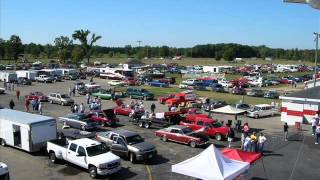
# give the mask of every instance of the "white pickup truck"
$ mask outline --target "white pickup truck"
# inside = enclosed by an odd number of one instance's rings
[[[48,83],[46,82],[51,83],[52,83],[54,79],[52,77],[45,75],[40,75],[37,77],[35,77],[35,81],[40,82]]]
[[[109,175],[115,173],[119,171],[121,167],[121,161],[119,157],[108,151],[110,150],[104,145],[97,141],[86,138],[81,139],[73,140],[68,141],[64,139],[51,141],[47,141],[47,152],[49,153],[49,157],[52,163],[54,163],[58,160],[64,160],[70,162],[83,168],[88,169],[91,177],[95,178],[99,175]]]

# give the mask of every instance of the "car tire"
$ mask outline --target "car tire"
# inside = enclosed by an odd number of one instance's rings
[[[50,152],[49,154],[49,158],[51,163],[56,163],[57,161],[57,159],[54,152]]]
[[[145,123],[141,122],[140,121],[138,125],[141,129],[142,128],[145,126]]]
[[[192,141],[189,143],[190,147],[195,148],[196,146],[196,142],[194,141]]]
[[[167,141],[167,137],[166,136],[162,136],[161,140],[162,138],[162,141],[166,142]]]
[[[144,126],[146,129],[149,129],[151,125],[150,123],[145,123]]]
[[[80,129],[83,131],[86,131],[86,129],[84,125],[81,125]]]
[[[4,139],[0,139],[0,145],[4,147],[6,146],[6,143]]]
[[[97,168],[93,166],[92,166],[90,167],[89,168],[89,173],[91,178],[97,178]]]
[[[215,134],[215,138],[217,141],[221,141],[222,139],[222,138],[221,134],[217,133]]]
[[[135,154],[134,153],[130,153],[129,155],[129,159],[131,163],[135,163],[136,159]]]

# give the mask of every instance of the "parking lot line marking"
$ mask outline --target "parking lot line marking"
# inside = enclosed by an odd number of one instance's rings
[[[148,165],[145,165],[148,173],[148,180],[152,180],[151,170],[150,169]]]

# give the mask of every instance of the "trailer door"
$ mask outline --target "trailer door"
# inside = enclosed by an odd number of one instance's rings
[[[29,132],[29,129],[25,127],[21,126],[20,127],[21,143],[21,147],[23,150],[30,151],[30,143],[29,134],[30,136]]]
[[[51,121],[48,121],[35,124],[32,124],[31,131],[31,133],[32,143],[35,144],[47,142],[47,141],[56,139],[57,133],[56,124],[55,120]]]

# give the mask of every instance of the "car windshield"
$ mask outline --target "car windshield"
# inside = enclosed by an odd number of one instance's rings
[[[261,110],[261,107],[259,107],[255,106],[253,110],[253,111],[257,111]]]
[[[88,147],[86,148],[88,156],[90,157],[95,156],[109,152],[108,151],[108,150],[106,146],[102,144],[99,144],[99,145]]]
[[[182,131],[184,134],[188,134],[192,133],[192,129],[188,128],[183,128]]]
[[[63,94],[62,93],[61,98],[69,98],[69,96],[65,94]]]
[[[136,135],[132,136],[126,137],[126,139],[128,143],[129,145],[130,143],[130,145],[139,143],[144,142],[144,139],[139,135]]]

